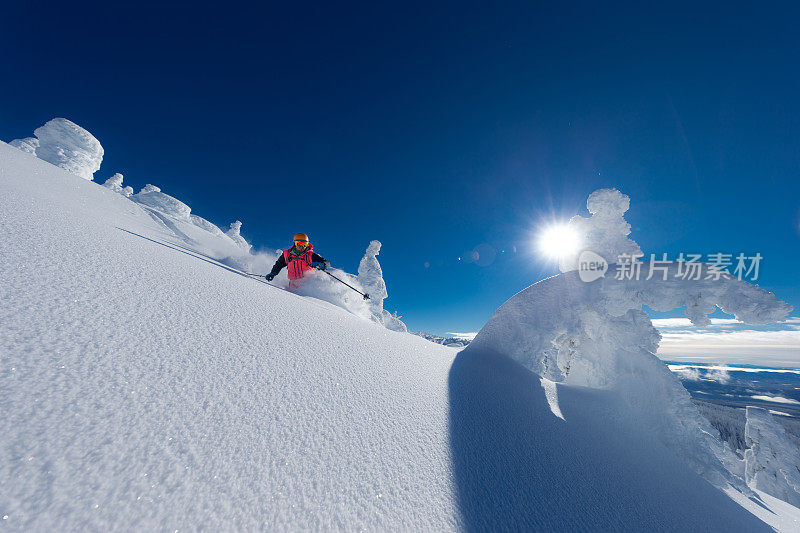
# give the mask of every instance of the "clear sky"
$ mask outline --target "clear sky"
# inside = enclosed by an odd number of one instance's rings
[[[107,150],[98,182],[119,171],[136,190],[149,182],[190,205],[195,213],[220,225],[242,219],[244,236],[258,248],[286,247],[295,231],[308,232],[318,252],[352,273],[371,238],[384,242],[380,257],[389,291],[386,308],[399,311],[411,329],[435,333],[476,331],[508,297],[557,270],[536,252],[533,239],[541,225],[585,212],[585,198],[598,187],[616,187],[631,197],[632,236],[646,253],[762,253],[760,284],[800,309],[800,40],[800,5],[795,2],[747,3],[633,3],[435,2],[415,3],[265,2],[249,4],[186,2],[29,2],[5,2],[0,19],[0,140],[24,137],[52,117],[65,116],[92,132]],[[482,258],[478,263],[464,261],[477,246]]]

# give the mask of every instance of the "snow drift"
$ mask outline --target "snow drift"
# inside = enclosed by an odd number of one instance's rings
[[[136,202],[148,207],[168,217],[186,222],[190,222],[190,207],[177,199],[162,192],[160,188],[148,183],[140,192],[132,196],[131,199]]]

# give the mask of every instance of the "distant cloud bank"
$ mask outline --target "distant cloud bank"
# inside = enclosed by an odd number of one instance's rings
[[[736,364],[758,364],[768,366],[800,368],[800,317],[791,317],[783,323],[758,326],[743,324],[734,319],[712,319],[710,325],[701,327],[693,327],[687,318],[653,319],[653,323],[663,336],[657,354],[660,358],[675,361]]]

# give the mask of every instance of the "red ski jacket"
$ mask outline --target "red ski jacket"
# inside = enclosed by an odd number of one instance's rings
[[[277,275],[284,267],[288,267],[288,276],[290,280],[298,279],[303,277],[306,271],[312,269],[312,263],[317,262],[327,262],[324,258],[313,252],[313,245],[309,244],[305,251],[299,255],[292,253],[293,247],[286,249],[278,259],[272,268],[271,273]]]

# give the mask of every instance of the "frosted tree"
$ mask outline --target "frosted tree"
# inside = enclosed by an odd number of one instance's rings
[[[747,406],[746,411],[745,441],[748,448],[745,452],[745,475],[749,485],[800,508],[800,454],[786,434],[785,428],[777,422],[767,410],[757,407]]]
[[[124,196],[129,197],[133,195],[133,190],[130,186],[122,188],[123,176],[121,173],[115,173],[103,183],[103,187],[104,186]]]
[[[230,224],[230,227],[226,233],[226,235],[232,239],[237,245],[245,251],[249,252],[252,246],[242,237],[241,232],[242,222],[237,220]]]
[[[90,181],[93,179],[93,174],[101,167],[104,151],[100,143],[91,133],[74,123],[64,118],[55,118],[33,131],[38,140],[36,151],[37,157]]]
[[[560,262],[560,271],[565,272],[577,269],[578,253],[588,249],[603,257],[609,263],[616,263],[620,254],[642,255],[641,250],[636,242],[628,238],[632,227],[624,218],[624,214],[630,208],[630,198],[616,189],[600,189],[590,194],[587,200],[587,210],[592,214],[588,218],[578,215],[574,216],[569,222],[568,227],[577,233],[581,248],[575,252],[562,258]]]
[[[370,294],[370,301],[375,309],[383,310],[383,301],[388,295],[381,267],[377,258],[379,254],[382,245],[380,241],[372,240],[368,246],[364,255],[360,261],[358,269],[358,279],[362,286]]]
[[[123,179],[123,175],[120,173],[115,173],[104,182],[102,185],[113,190],[116,192],[121,192],[122,188]]]
[[[734,451],[738,456],[742,457],[746,447],[745,438],[745,432],[746,418],[744,409],[725,406],[694,400],[693,402],[700,412],[720,434],[720,439],[728,444],[732,451]]]
[[[368,304],[375,320],[392,330],[405,332],[407,330],[405,325],[396,314],[390,313],[383,308],[383,301],[388,295],[380,264],[377,258],[382,245],[378,240],[372,240],[358,266],[358,281],[370,297]]]
[[[517,294],[499,308],[474,339],[468,348],[509,356],[534,372],[550,379],[576,385],[615,391],[628,405],[628,414],[695,470],[719,488],[732,484],[744,491],[749,491],[744,479],[744,463],[716,437],[717,432],[694,406],[688,393],[675,376],[655,355],[661,338],[643,307],[664,311],[683,307],[694,325],[708,324],[708,315],[718,308],[743,322],[762,324],[783,321],[793,308],[761,288],[730,276],[714,276],[709,264],[701,263],[697,279],[686,279],[680,274],[681,263],[658,265],[664,271],[648,280],[649,262],[642,263],[643,276],[630,279],[607,275],[588,282],[583,282],[575,269],[577,257],[562,262],[562,274],[540,281]],[[593,216],[573,218],[570,225],[580,233],[584,246],[610,261],[616,261],[618,254],[641,254],[638,245],[627,237],[631,229],[623,217],[630,199],[615,189],[602,189],[591,194],[586,206]]]

